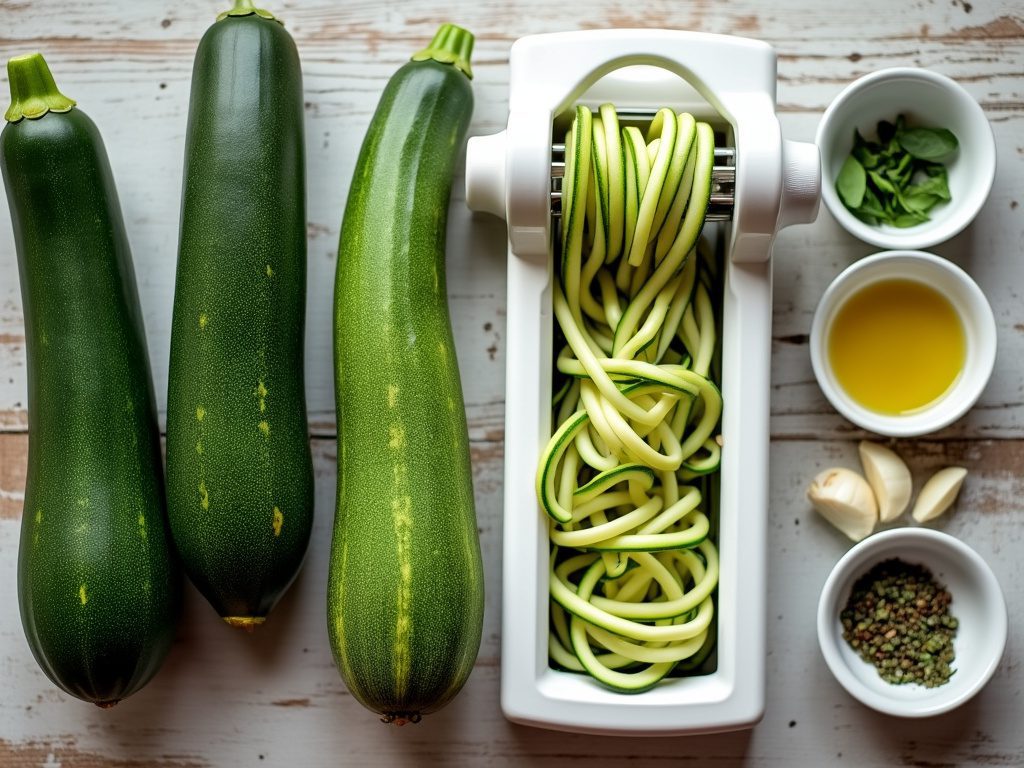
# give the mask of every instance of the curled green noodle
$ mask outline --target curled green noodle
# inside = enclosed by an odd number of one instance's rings
[[[711,192],[714,145],[712,128],[688,115],[659,109],[645,136],[637,127],[620,128],[613,106],[604,104],[597,115],[580,106],[567,136],[560,255],[552,306],[566,345],[558,351],[556,369],[564,381],[557,389],[553,435],[542,455],[537,476],[537,495],[551,522],[551,625],[548,652],[558,668],[589,673],[614,691],[637,692],[649,689],[682,663],[695,663],[706,655],[714,634],[714,592],[718,579],[718,559],[701,490],[703,478],[719,469],[722,447],[717,431],[723,399],[710,373],[717,343],[714,298],[718,264],[699,255],[698,245]]]

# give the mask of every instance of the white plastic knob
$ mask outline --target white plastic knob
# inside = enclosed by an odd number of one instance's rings
[[[782,144],[782,158],[783,186],[777,230],[793,224],[811,223],[816,219],[821,195],[821,167],[819,151],[817,145],[812,143],[784,140]]]
[[[504,219],[506,215],[506,132],[502,131],[496,134],[471,137],[467,143],[466,166],[466,201],[469,208],[474,211],[490,213]]]

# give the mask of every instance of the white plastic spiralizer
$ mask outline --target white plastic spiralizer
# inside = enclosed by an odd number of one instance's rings
[[[765,699],[769,407],[772,304],[772,247],[776,233],[786,225],[811,222],[818,211],[821,168],[816,145],[784,140],[776,113],[776,55],[768,44],[744,38],[683,31],[618,29],[537,35],[520,39],[510,49],[509,124],[500,134],[470,138],[467,151],[466,191],[469,208],[503,217],[508,227],[507,353],[501,702],[505,715],[515,722],[553,729],[606,734],[661,735],[702,733],[750,727],[762,717]],[[722,441],[716,542],[721,560],[716,609],[716,653],[714,667],[704,674],[666,678],[646,692],[630,695],[609,690],[585,674],[558,670],[549,661],[549,523],[536,498],[535,481],[538,459],[552,432],[552,264],[557,226],[552,160],[575,105],[598,106],[607,102],[634,119],[661,107],[688,112],[714,126],[716,137],[716,184],[709,212],[705,235],[716,234],[722,244],[724,294],[721,300]]]

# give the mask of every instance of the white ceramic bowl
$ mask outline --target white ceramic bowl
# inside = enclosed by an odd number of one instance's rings
[[[854,263],[836,277],[822,296],[813,318],[810,339],[811,360],[815,376],[823,393],[837,411],[859,427],[879,434],[896,437],[918,436],[939,430],[962,416],[976,403],[990,378],[995,363],[997,330],[992,309],[982,291],[969,275],[950,261],[926,252],[916,251],[886,251],[869,256]],[[831,324],[838,310],[849,297],[870,283],[892,278],[905,278],[925,283],[945,296],[959,315],[966,337],[966,360],[960,377],[945,395],[927,407],[906,415],[888,415],[869,410],[850,397],[838,383],[829,362],[827,347]]]
[[[926,248],[949,239],[965,228],[975,217],[988,197],[995,175],[996,155],[992,129],[979,104],[959,85],[948,77],[925,69],[909,68],[891,68],[877,71],[860,78],[843,90],[824,113],[816,134],[822,165],[822,196],[833,217],[850,233],[864,241],[883,248],[896,249]],[[884,225],[871,225],[863,222],[845,208],[835,189],[835,179],[852,148],[854,127],[866,138],[875,138],[879,120],[894,121],[899,114],[904,114],[911,126],[947,128],[957,136],[960,146],[947,165],[951,200],[929,211],[930,221],[905,229]]]
[[[1007,633],[1007,609],[999,583],[985,560],[967,545],[952,536],[926,528],[896,528],[872,535],[851,548],[839,561],[824,584],[818,606],[817,629],[820,648],[828,666],[837,680],[852,696],[873,709],[893,715],[916,718],[937,715],[955,708],[972,698],[991,678],[1003,654]],[[896,685],[884,682],[873,665],[863,660],[845,641],[839,617],[856,580],[881,561],[896,557],[908,563],[925,565],[952,596],[950,612],[960,622],[954,641],[954,673],[947,683],[933,688],[912,684]]]

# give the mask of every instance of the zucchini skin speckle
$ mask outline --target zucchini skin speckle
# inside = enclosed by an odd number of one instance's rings
[[[28,376],[29,452],[18,564],[18,592],[22,621],[31,651],[49,679],[69,694],[106,707],[138,691],[157,673],[172,643],[180,601],[180,575],[167,528],[158,426],[144,331],[129,246],[109,162],[97,127],[81,110],[74,108],[8,124],[0,135],[0,158],[15,234],[24,311]]]
[[[337,502],[328,581],[328,630],[336,664],[353,696],[388,722],[413,722],[448,703],[466,683],[479,649],[483,608],[483,575],[474,503],[465,413],[448,309],[445,281],[445,235],[452,176],[472,112],[472,91],[467,77],[457,67],[428,59],[405,64],[389,81],[369,128],[357,162],[343,222],[335,287],[334,326],[336,404],[339,433]]]
[[[254,14],[225,17],[211,26],[199,44],[195,60],[186,141],[181,230],[172,325],[167,414],[168,507],[173,535],[188,576],[227,623],[249,629],[261,623],[299,572],[308,544],[313,517],[313,473],[305,409],[303,350],[306,278],[306,245],[303,98],[300,61],[293,39],[279,22]]]

